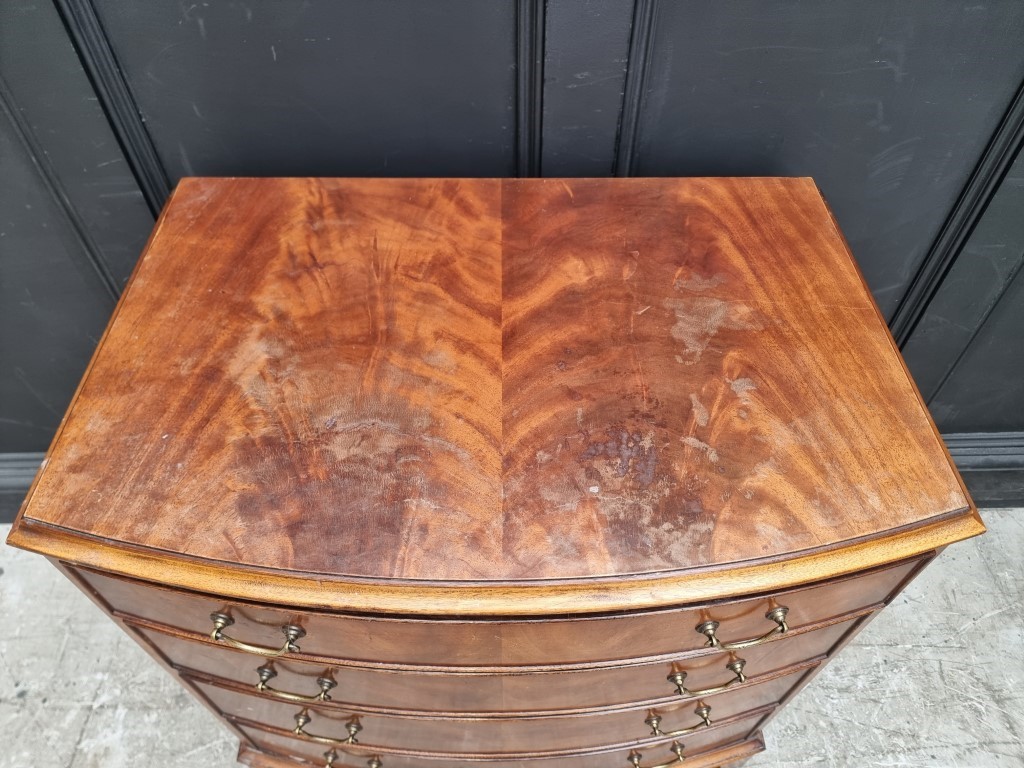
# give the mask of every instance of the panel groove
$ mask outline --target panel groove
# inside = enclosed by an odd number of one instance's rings
[[[908,341],[930,302],[970,236],[1024,142],[1024,83],[1022,83],[953,209],[899,304],[890,322],[890,327],[897,344],[902,348]]]
[[[93,6],[91,0],[53,0],[56,6],[87,74],[153,215],[158,215],[170,192],[169,181],[130,89]]]
[[[960,469],[966,471],[991,470],[995,471],[1024,470],[1024,432],[1005,432],[995,433],[986,432],[982,433],[950,433],[943,436],[951,455]]]
[[[614,167],[616,176],[628,176],[632,174],[637,146],[640,119],[645,93],[645,83],[650,66],[652,34],[657,13],[657,0],[635,0],[629,46],[628,59],[618,138],[615,149]]]
[[[542,174],[542,145],[545,27],[546,0],[517,0],[517,62],[516,125],[516,172],[519,177],[536,177]]]
[[[0,113],[7,117],[19,141],[23,146],[49,195],[66,219],[80,249],[70,249],[69,254],[85,261],[88,271],[94,272],[98,278],[102,290],[114,304],[121,294],[117,282],[81,217],[68,195],[47,156],[14,104],[13,98],[5,81],[0,76]]]
[[[29,453],[0,453],[0,492],[9,492],[13,491],[26,492],[40,466],[45,454],[40,452],[31,452]]]

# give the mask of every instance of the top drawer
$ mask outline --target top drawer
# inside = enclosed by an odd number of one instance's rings
[[[535,619],[450,619],[394,618],[291,610],[184,592],[80,569],[71,568],[117,612],[208,635],[214,628],[211,613],[229,614],[233,623],[223,629],[225,636],[272,652],[285,646],[284,626],[297,625],[306,633],[297,642],[303,653],[336,659],[366,662],[368,666],[406,665],[474,668],[521,667],[592,663],[681,653],[703,647],[708,639],[695,628],[703,622],[718,621],[717,636],[724,643],[748,640],[768,633],[777,626],[765,613],[779,605],[788,608],[787,621],[790,627],[799,627],[887,600],[922,562],[921,558],[827,582],[762,597],[717,602],[705,605],[624,614]]]

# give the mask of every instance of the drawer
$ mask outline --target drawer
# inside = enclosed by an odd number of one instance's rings
[[[188,678],[223,714],[287,730],[296,727],[297,718],[309,718],[305,731],[334,739],[346,739],[348,724],[360,725],[359,740],[373,745],[392,745],[415,750],[470,752],[502,751],[507,752],[542,751],[597,747],[612,742],[628,742],[654,734],[647,718],[659,717],[658,729],[663,733],[700,729],[712,723],[769,705],[778,705],[815,665],[807,664],[699,699],[671,702],[655,707],[635,706],[580,714],[506,717],[449,717],[430,714],[406,715],[357,713],[341,706],[287,702],[263,697],[251,688],[227,687],[222,682],[205,676]]]
[[[860,620],[860,616],[797,630],[766,643],[732,654],[705,650],[658,661],[607,667],[590,667],[518,674],[422,672],[332,665],[293,659],[267,660],[207,642],[138,626],[135,630],[175,666],[227,679],[254,689],[259,680],[257,669],[269,662],[277,674],[269,683],[276,690],[314,697],[319,691],[316,678],[330,675],[338,685],[330,693],[336,702],[368,712],[374,709],[458,713],[494,713],[580,710],[642,702],[658,705],[678,700],[674,685],[667,679],[674,667],[687,673],[685,687],[694,691],[723,685],[736,675],[725,666],[737,657],[745,660],[744,673],[751,679],[827,655]]]
[[[144,618],[196,633],[209,634],[213,628],[211,613],[229,613],[233,623],[223,630],[228,637],[270,650],[283,648],[285,625],[300,625],[305,634],[298,643],[305,654],[371,663],[477,667],[494,667],[569,664],[618,660],[677,653],[699,649],[708,641],[695,627],[704,621],[719,621],[717,636],[727,642],[757,637],[777,627],[765,614],[776,605],[787,606],[789,627],[800,627],[886,600],[922,562],[918,559],[813,586],[782,592],[769,597],[727,601],[699,606],[605,616],[580,616],[571,618],[448,620],[375,617],[290,610],[224,600],[77,569],[84,581],[118,613]]]
[[[417,752],[413,750],[375,751],[361,747],[350,748],[350,755],[338,750],[337,766],[364,766],[372,755],[378,757],[384,768],[464,768],[468,763],[488,768],[630,768],[629,756],[634,750],[641,754],[641,766],[657,765],[675,760],[675,754],[669,749],[674,740],[683,745],[685,755],[696,757],[705,752],[744,741],[771,712],[772,708],[762,708],[677,739],[647,738],[633,742],[609,744],[604,748],[585,750],[567,750],[546,756],[539,752],[504,756],[500,752],[468,753]],[[242,720],[233,721],[258,748],[269,753],[308,761],[319,766],[325,765],[324,755],[331,747],[296,737],[287,730],[270,728]]]
[[[726,766],[738,768],[748,759],[764,751],[765,747],[762,733],[758,731],[749,735],[746,740],[702,751],[698,754],[691,753],[685,756],[686,768],[722,768]],[[292,758],[275,755],[255,749],[251,744],[243,742],[238,755],[238,763],[255,768],[308,768],[309,763],[304,760],[298,761]],[[362,757],[348,757],[343,763],[335,762],[334,768],[353,768],[366,765]],[[533,768],[543,768],[543,763]],[[318,766],[325,764],[322,758]]]

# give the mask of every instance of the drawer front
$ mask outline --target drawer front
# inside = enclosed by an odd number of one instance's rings
[[[358,714],[340,707],[293,703],[270,699],[248,690],[224,687],[207,680],[189,679],[221,712],[231,716],[287,730],[295,727],[299,718],[310,718],[303,727],[309,733],[341,740],[346,738],[348,724],[357,723],[361,728],[358,737],[361,742],[419,750],[461,752],[517,752],[567,750],[601,746],[608,743],[627,742],[655,735],[647,718],[659,717],[658,728],[663,733],[701,729],[712,723],[770,705],[777,705],[814,665],[806,665],[780,675],[683,703],[675,702],[652,708],[641,707],[563,716],[489,718],[485,719],[453,718],[422,715],[415,717],[377,714]]]
[[[758,731],[749,735],[746,740],[702,751],[698,754],[691,753],[685,756],[686,768],[722,768],[726,766],[737,768],[750,758],[765,750],[763,735]],[[306,760],[299,761],[293,758],[281,756],[258,750],[246,741],[242,743],[237,760],[242,764],[256,768],[308,768],[309,764]],[[335,761],[334,768],[348,768],[352,766],[362,766],[366,763],[362,758],[350,757],[343,763]],[[631,761],[628,768],[632,768]]]
[[[721,686],[736,676],[725,666],[738,657],[747,661],[743,671],[752,681],[775,671],[825,656],[862,619],[854,618],[807,630],[797,630],[773,641],[732,654],[706,651],[669,660],[628,665],[524,674],[492,674],[434,673],[343,667],[286,659],[269,661],[277,675],[268,682],[276,690],[314,697],[319,691],[316,678],[329,675],[338,685],[330,692],[334,701],[349,706],[392,710],[458,713],[486,713],[578,710],[643,702],[656,706],[680,700],[668,677],[675,669],[687,672],[685,687],[694,691]],[[254,689],[259,680],[257,669],[267,664],[268,660],[212,644],[149,629],[138,630],[146,641],[162,653],[173,665],[231,680]]]
[[[676,759],[670,749],[671,739],[646,739],[638,743],[615,745],[599,752],[587,752],[542,758],[518,759],[514,756],[502,759],[497,753],[485,760],[469,759],[465,755],[449,754],[414,755],[387,753],[376,753],[384,768],[465,768],[470,764],[488,768],[630,768],[629,755],[634,749],[641,754],[641,766],[664,764]],[[688,758],[725,746],[743,742],[772,710],[766,708],[678,739]],[[302,740],[284,732],[238,721],[236,725],[264,752],[307,761],[315,765],[325,765],[324,755],[331,747]],[[364,766],[375,753],[360,750],[347,755],[339,750],[337,766]]]
[[[702,648],[708,639],[695,630],[698,623],[718,621],[717,637],[726,642],[749,639],[767,633],[777,626],[765,613],[779,604],[788,608],[787,622],[793,629],[886,600],[914,570],[920,561],[911,561],[822,584],[760,598],[728,601],[702,606],[607,616],[533,620],[437,620],[385,618],[284,610],[177,591],[82,570],[77,573],[116,611],[202,634],[211,633],[213,612],[229,614],[233,623],[223,629],[226,636],[248,644],[272,650],[284,647],[283,627],[298,624],[306,634],[297,642],[303,653],[338,659],[377,663],[477,667],[548,665],[611,661],[683,652]]]

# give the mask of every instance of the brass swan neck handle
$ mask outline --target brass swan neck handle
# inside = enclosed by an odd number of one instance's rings
[[[281,630],[285,637],[285,643],[280,649],[268,648],[249,644],[230,637],[222,633],[225,628],[235,623],[233,618],[228,613],[216,612],[211,614],[210,618],[214,625],[210,635],[210,639],[250,653],[267,657],[276,657],[300,650],[295,643],[306,634],[302,628],[296,625],[289,624],[282,626]]]
[[[271,662],[257,668],[256,672],[260,681],[255,685],[256,689],[279,699],[300,703],[315,703],[333,700],[329,692],[338,685],[331,674],[330,670],[326,670],[322,675],[316,678],[316,682],[320,690],[317,694],[309,695],[293,693],[272,688],[268,684],[270,680],[278,675]]]
[[[768,641],[777,635],[783,634],[790,630],[785,619],[789,609],[784,606],[778,606],[766,612],[765,617],[777,625],[770,631],[759,637],[744,641],[728,642],[722,642],[717,636],[717,631],[720,625],[718,621],[704,621],[696,627],[696,631],[704,635],[707,639],[705,646],[731,651],[739,650],[759,645]]]
[[[627,757],[628,761],[633,768],[670,768],[684,762],[684,746],[678,742],[672,742],[668,749],[675,754],[675,758],[667,762],[654,765],[643,766],[641,762],[643,754],[635,750],[631,751]]]
[[[746,663],[744,659],[736,658],[725,665],[727,670],[733,672],[734,677],[725,683],[717,686],[696,690],[692,690],[685,687],[685,683],[688,673],[673,663],[672,673],[667,676],[667,680],[675,685],[677,694],[684,697],[701,697],[711,695],[725,690],[738,684],[746,682],[746,677],[743,671]]]

